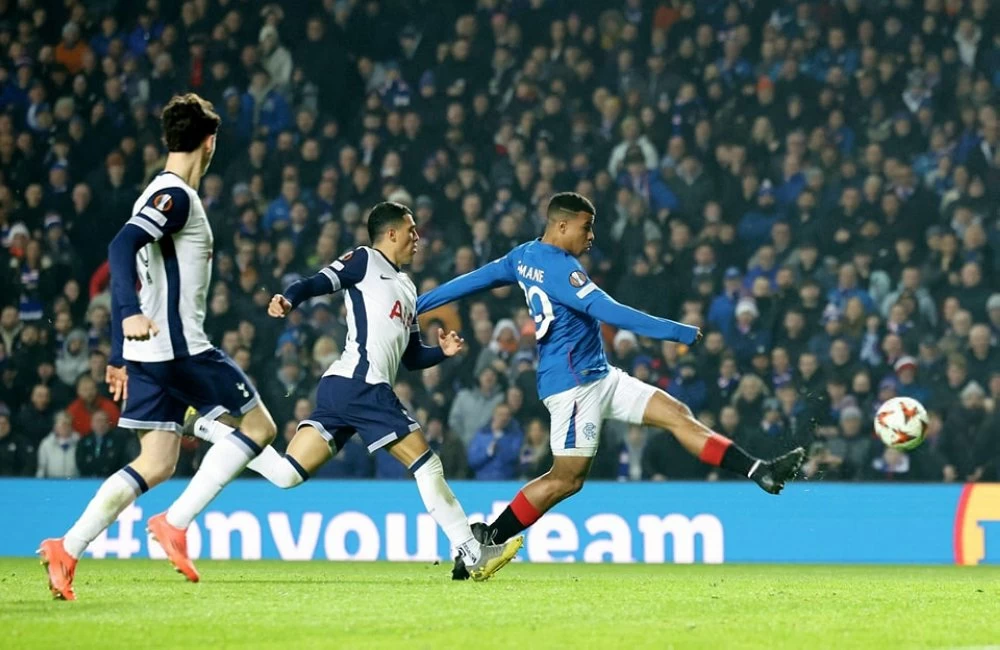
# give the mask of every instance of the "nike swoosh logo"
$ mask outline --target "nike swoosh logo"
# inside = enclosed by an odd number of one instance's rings
[[[380,278],[384,280],[391,280],[394,278],[384,275],[380,274]]]

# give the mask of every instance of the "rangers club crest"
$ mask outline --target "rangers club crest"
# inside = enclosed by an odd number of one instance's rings
[[[572,272],[569,277],[569,281],[572,286],[578,288],[583,287],[587,283],[588,279],[586,275],[583,271],[578,270]]]

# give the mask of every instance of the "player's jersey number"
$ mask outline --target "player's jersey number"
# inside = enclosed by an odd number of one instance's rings
[[[542,340],[546,335],[554,319],[552,303],[546,293],[537,285],[528,287],[522,282],[518,282],[519,285],[525,294],[527,305],[536,325],[536,340]]]

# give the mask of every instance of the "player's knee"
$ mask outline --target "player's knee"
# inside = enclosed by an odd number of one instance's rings
[[[276,424],[270,415],[266,411],[251,419],[245,419],[241,427],[242,432],[262,447],[271,444],[276,437],[277,431]]]
[[[586,477],[578,475],[561,475],[556,478],[556,483],[558,495],[560,499],[567,498],[576,494],[582,489]]]

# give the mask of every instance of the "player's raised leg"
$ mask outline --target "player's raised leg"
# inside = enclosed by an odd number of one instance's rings
[[[330,445],[313,427],[300,426],[284,454],[279,453],[272,445],[264,446],[260,454],[247,463],[247,468],[257,473],[276,486],[285,489],[295,487],[303,482],[332,456]],[[216,419],[201,415],[192,408],[186,416],[183,431],[184,435],[193,436],[207,441],[213,444],[229,435],[239,424],[230,416],[224,415]]]
[[[66,600],[76,600],[73,584],[77,562],[91,542],[114,522],[121,513],[139,496],[173,475],[179,452],[179,437],[175,431],[152,430],[140,433],[141,452],[137,458],[104,481],[80,517],[62,538],[43,540],[38,552],[48,572],[50,589],[54,597]]]
[[[729,470],[749,478],[770,494],[779,494],[787,481],[795,476],[805,458],[805,450],[800,446],[775,459],[763,460],[752,456],[728,438],[711,430],[695,417],[688,406],[664,392],[657,389],[647,402],[642,419],[642,424],[667,430],[673,434],[687,451],[707,464]]]

